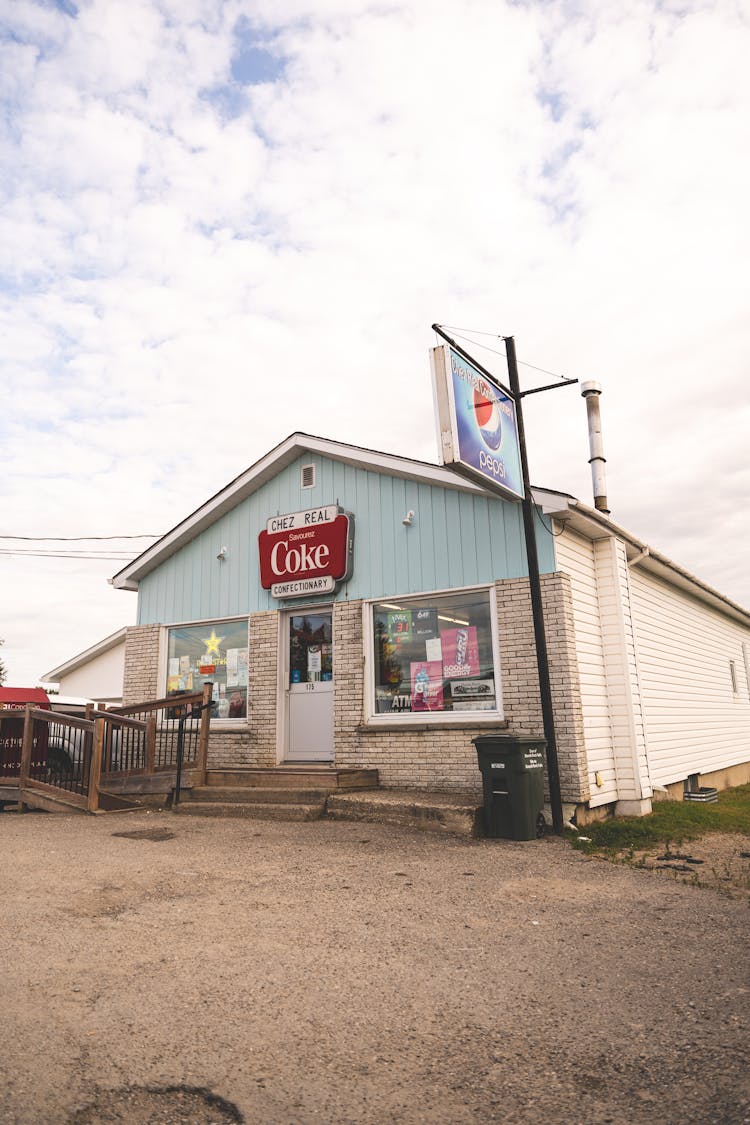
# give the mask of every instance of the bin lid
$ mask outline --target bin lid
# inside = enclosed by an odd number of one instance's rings
[[[490,748],[498,746],[504,749],[508,749],[532,746],[539,747],[546,747],[546,739],[542,736],[538,737],[511,733],[505,731],[501,732],[480,734],[472,739],[472,743],[478,748]]]

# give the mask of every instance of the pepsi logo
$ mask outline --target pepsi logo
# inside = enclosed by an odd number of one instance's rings
[[[473,404],[476,421],[480,434],[487,447],[493,450],[499,449],[502,441],[502,431],[501,412],[497,401],[488,396],[492,395],[486,384],[480,384],[479,388],[475,386],[473,392]]]

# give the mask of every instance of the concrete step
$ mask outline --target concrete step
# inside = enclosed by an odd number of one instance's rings
[[[208,785],[200,787],[193,787],[186,791],[187,796],[182,799],[193,802],[258,804],[315,804],[323,802],[329,790],[309,787],[305,788],[282,788]]]
[[[206,786],[222,788],[226,787],[311,789],[332,791],[378,787],[378,771],[374,769],[337,769],[331,766],[301,764],[267,768],[240,767],[229,769],[208,769],[206,777]]]
[[[379,790],[369,792],[338,793],[329,795],[326,805],[327,815],[334,819],[363,821],[473,837],[481,835],[481,801],[472,796],[399,790]]]
[[[309,821],[321,819],[325,810],[325,799],[312,803],[269,803],[259,802],[245,803],[218,801],[213,802],[184,800],[173,808],[173,813],[179,815],[221,818],[240,818],[291,821]]]

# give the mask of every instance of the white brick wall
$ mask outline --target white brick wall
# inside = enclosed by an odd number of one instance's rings
[[[408,728],[372,729],[364,724],[364,653],[362,603],[342,601],[334,604],[334,759],[336,766],[378,768],[382,785],[389,787],[480,792],[481,785],[472,738],[479,732],[477,726]],[[574,640],[572,600],[569,575],[559,573],[542,577],[542,585],[563,800],[583,801],[587,795],[580,690]],[[277,726],[279,617],[275,610],[250,615],[249,670],[249,728],[241,732],[212,729],[209,746],[209,767],[253,766],[270,767],[277,764]],[[520,734],[541,735],[543,731],[528,580],[516,579],[496,583],[501,688],[508,729]],[[138,702],[164,694],[157,683],[159,626],[151,625],[128,630],[125,665],[126,701]]]
[[[146,701],[160,698],[166,693],[159,688],[158,679],[159,640],[161,627],[157,624],[129,627],[126,632],[123,692],[123,705],[127,706]]]

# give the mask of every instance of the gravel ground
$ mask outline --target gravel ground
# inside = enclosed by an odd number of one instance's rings
[[[748,903],[651,872],[585,858],[554,837],[527,843],[462,839],[372,825],[322,821],[308,824],[179,818],[158,812],[96,818],[0,813],[3,966],[0,1119],[3,1123],[172,1123],[443,1122],[750,1123]]]
[[[628,853],[621,853],[623,861],[641,864],[651,869],[672,872],[675,879],[698,886],[709,887],[731,897],[744,900],[750,905],[750,839],[744,835],[728,833],[711,833],[697,840],[657,847],[652,846],[648,851],[640,850],[634,851],[631,858]]]

